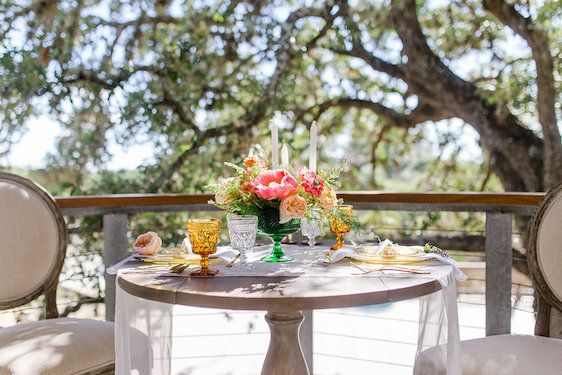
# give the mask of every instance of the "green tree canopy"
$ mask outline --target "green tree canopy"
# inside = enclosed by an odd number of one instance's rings
[[[447,177],[454,172],[463,137],[470,128],[477,136],[484,158],[475,165],[480,180],[460,186],[469,189],[484,187],[490,175],[497,175],[506,190],[538,191],[562,181],[562,149],[559,130],[562,23],[562,9],[558,1],[521,2],[477,0],[428,1],[396,0],[302,2],[284,1],[64,1],[2,1],[0,60],[0,133],[5,153],[31,115],[45,113],[53,114],[66,130],[50,160],[50,169],[68,178],[77,193],[85,190],[81,177],[92,170],[103,172],[109,159],[108,142],[113,139],[124,145],[150,139],[155,159],[130,176],[107,175],[97,182],[108,192],[125,180],[127,188],[137,191],[200,191],[209,180],[221,175],[222,162],[246,152],[252,143],[267,145],[268,121],[276,110],[289,114],[293,128],[284,130],[284,137],[298,153],[307,151],[306,130],[314,119],[320,122],[325,160],[349,155],[355,179],[346,188],[380,188],[382,178],[407,165],[416,170],[429,154],[433,157],[423,165],[430,188],[448,188]],[[431,140],[442,151],[426,150]],[[446,177],[434,180],[436,170]],[[340,145],[340,154],[334,152],[334,144]]]

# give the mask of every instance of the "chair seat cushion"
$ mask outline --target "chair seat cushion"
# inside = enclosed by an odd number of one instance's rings
[[[60,318],[20,324],[11,327],[0,329],[0,374],[23,374],[27,375],[38,374],[55,374],[60,375],[73,374],[99,370],[111,366],[115,361],[114,340],[114,325],[109,322],[91,320],[67,318]]]
[[[562,340],[538,336],[518,335],[499,335],[478,339],[461,341],[462,359],[462,375],[549,375],[562,374]],[[446,373],[443,352],[439,347],[433,347],[422,352],[417,359],[414,373],[422,375],[441,375]]]

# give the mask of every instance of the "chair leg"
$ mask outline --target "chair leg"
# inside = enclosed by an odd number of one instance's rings
[[[547,303],[545,299],[543,298],[537,293],[538,299],[538,310],[536,319],[535,330],[535,335],[540,336],[549,337],[550,331],[550,320],[551,306]]]
[[[45,302],[46,318],[49,319],[58,318],[59,314],[56,301],[57,287],[58,284],[55,284],[54,287],[49,290],[45,293]]]

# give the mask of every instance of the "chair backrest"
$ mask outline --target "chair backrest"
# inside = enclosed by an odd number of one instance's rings
[[[0,172],[0,310],[6,309],[22,305],[51,290],[56,287],[66,252],[67,236],[66,226],[63,215],[51,196],[41,187],[29,180],[13,174]]]
[[[528,252],[527,256],[531,275],[535,287],[541,299],[549,305],[561,311],[562,311],[562,183],[549,192],[542,201],[538,210],[530,224],[527,239],[527,248]]]

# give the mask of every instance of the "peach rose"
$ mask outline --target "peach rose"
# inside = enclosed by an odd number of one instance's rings
[[[159,251],[162,245],[162,241],[158,234],[151,231],[146,233],[139,235],[136,239],[133,244],[133,248],[138,254],[143,255],[153,255]]]
[[[300,196],[295,194],[288,197],[282,200],[279,209],[280,215],[280,219],[279,223],[286,223],[292,219],[297,219],[303,217],[307,209],[307,204],[305,199]]]
[[[217,204],[224,204],[228,202],[228,198],[225,194],[221,193],[216,193],[215,195],[215,199],[214,199]]]
[[[320,198],[324,212],[327,213],[332,210],[335,206],[337,201],[337,197],[336,194],[332,188],[326,187],[325,187],[322,194]]]
[[[228,202],[233,198],[224,193],[234,181],[235,179],[232,177],[229,178],[225,179],[220,183],[220,189],[215,195],[215,202],[218,204],[224,204]]]

